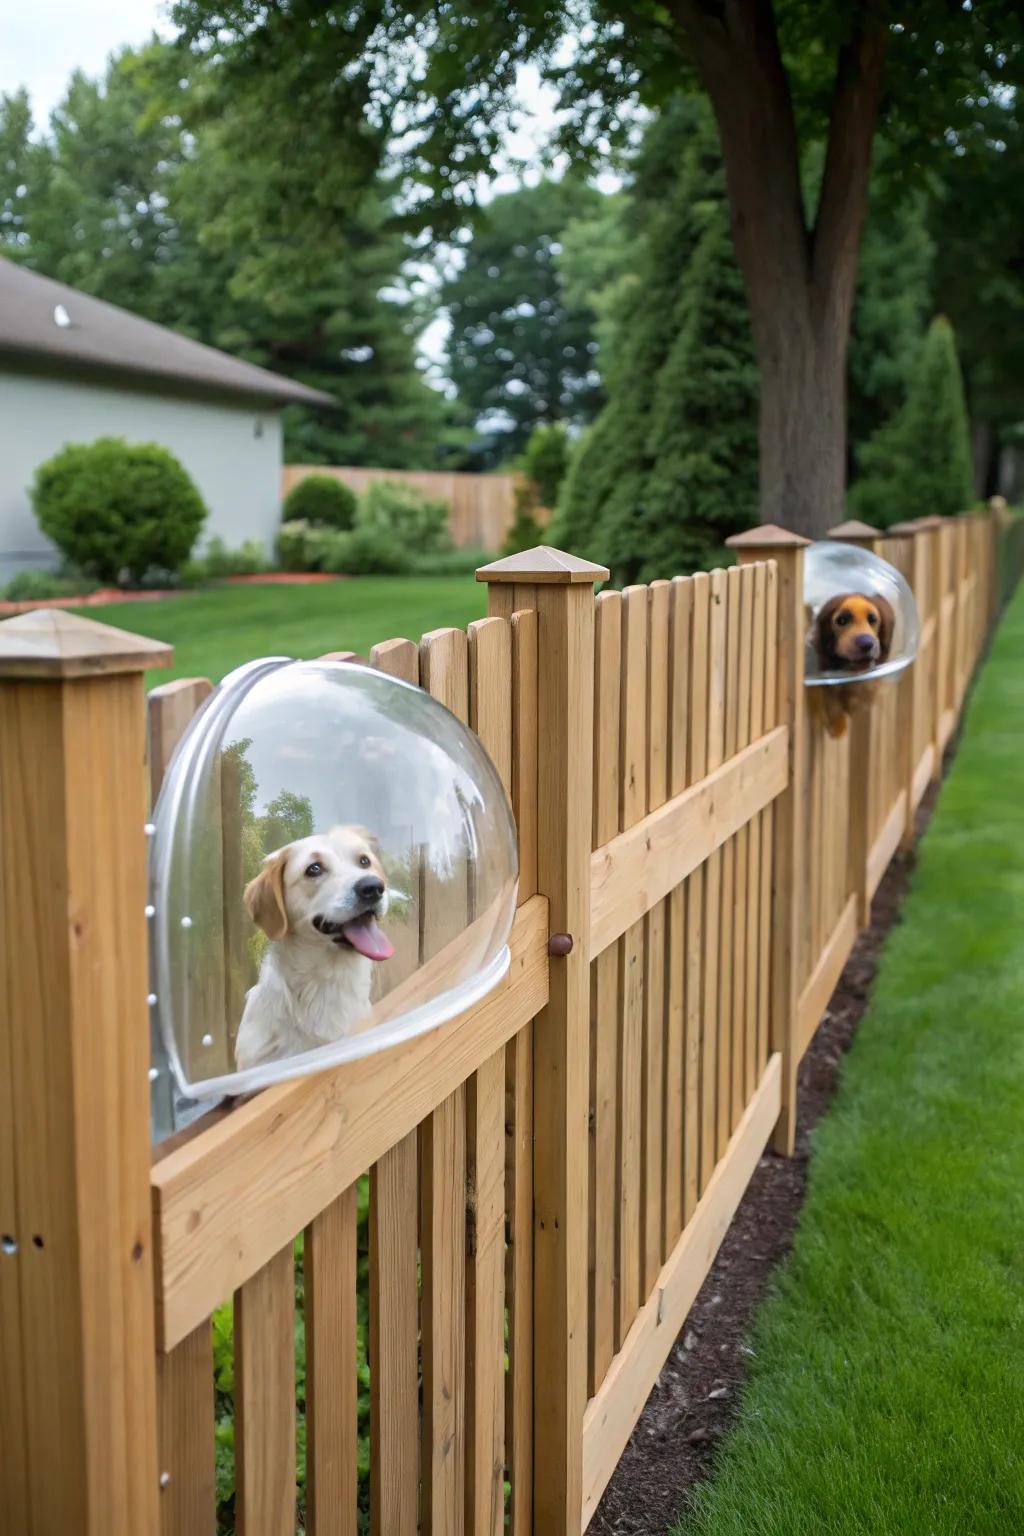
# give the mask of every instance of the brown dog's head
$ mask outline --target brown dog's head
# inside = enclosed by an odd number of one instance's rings
[[[838,595],[827,601],[819,611],[813,627],[814,642],[824,670],[842,670],[863,671],[886,661],[890,655],[894,625],[894,612],[889,602],[880,596],[853,593]]]

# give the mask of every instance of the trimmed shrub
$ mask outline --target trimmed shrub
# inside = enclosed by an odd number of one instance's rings
[[[282,522],[301,521],[349,532],[355,525],[358,502],[355,493],[345,484],[331,476],[314,474],[306,477],[292,488],[283,504]]]
[[[322,562],[317,568],[339,575],[404,575],[414,569],[415,556],[408,546],[372,528],[358,527],[350,533],[330,532],[323,547]]]
[[[448,505],[443,500],[427,498],[412,486],[396,481],[374,481],[368,488],[359,502],[356,529],[371,530],[383,539],[390,538],[402,549],[411,552],[416,556],[437,553],[451,549]]]
[[[568,435],[562,423],[535,426],[523,455],[523,470],[534,486],[541,506],[548,508],[555,507],[569,461],[570,447]]]
[[[212,537],[200,555],[189,562],[188,577],[196,581],[214,581],[229,577],[261,574],[271,569],[260,540],[248,540],[236,549],[229,549],[220,537]]]
[[[475,574],[476,570],[490,562],[494,555],[480,548],[464,547],[427,555],[416,558],[413,565],[414,574],[427,577],[468,576]]]
[[[140,582],[152,566],[176,572],[188,558],[208,513],[191,478],[173,455],[158,444],[129,444],[122,439],[102,438],[90,444],[70,444],[37,469],[31,496],[40,527],[75,567],[105,583]]]
[[[89,578],[37,569],[26,569],[16,574],[6,585],[0,588],[0,600],[16,602],[44,601],[48,599],[85,595],[96,590],[98,584]]]
[[[515,517],[501,549],[501,556],[506,557],[535,547],[542,542],[541,528],[535,516],[536,498],[531,484],[517,486],[515,494]]]
[[[930,515],[951,515],[968,509],[975,501],[969,424],[954,334],[948,319],[937,317],[928,328],[902,410],[871,437],[858,454],[859,476],[848,497],[851,510],[859,517],[881,527]]]

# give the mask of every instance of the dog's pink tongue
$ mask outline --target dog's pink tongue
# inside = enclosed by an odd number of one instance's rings
[[[364,956],[375,961],[385,961],[394,955],[394,947],[371,914],[342,925],[342,931],[345,938],[351,946]]]

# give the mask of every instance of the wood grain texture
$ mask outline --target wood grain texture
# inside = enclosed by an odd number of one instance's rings
[[[524,901],[537,891],[537,666],[537,617],[534,610],[526,610],[512,614],[513,720],[512,802],[519,835],[519,901]]]
[[[420,1127],[421,1342],[423,1379],[421,1429],[421,1519],[426,1532],[457,1536],[465,1529],[466,1401],[466,1089],[463,1081]],[[462,720],[469,722],[469,637],[462,631],[444,628],[423,636],[420,652],[421,685]],[[472,872],[468,865],[444,878],[426,867],[421,884],[421,963],[429,960],[462,930],[469,910]]]
[[[684,1219],[684,1132],[686,1072],[685,1035],[686,989],[686,886],[678,881],[666,900],[666,984],[664,1102],[664,1186],[662,1240],[663,1255],[669,1252],[681,1232]],[[671,798],[682,792],[687,782],[690,640],[692,582],[687,578],[677,578],[671,583],[669,651],[669,757],[667,791]]]
[[[172,1348],[229,1294],[420,1121],[542,1008],[548,997],[548,907],[538,895],[518,911],[510,938],[511,960],[509,975],[484,1001],[431,1033],[387,1052],[267,1090],[217,1119],[153,1165],[150,1175],[157,1246],[157,1316],[161,1348]]]
[[[721,1023],[720,960],[719,952],[722,880],[721,855],[717,849],[707,857],[704,879],[704,950],[703,965],[700,1189],[706,1189],[717,1160],[717,1116],[719,1085],[719,1039]],[[724,724],[726,681],[726,571],[714,571],[710,578],[710,600],[708,617],[707,772],[712,772],[721,765],[724,754]]]
[[[506,1045],[506,1200],[507,1204],[506,1287],[509,1365],[505,1380],[505,1450],[510,1492],[508,1504],[509,1528],[513,1536],[529,1536],[532,1531],[533,1481],[533,1056],[532,1025],[528,1024]]]
[[[8,1120],[0,1134],[0,1195],[15,1251],[2,1255],[5,1340],[16,1339],[21,1361],[0,1417],[13,1442],[3,1455],[6,1470],[12,1462],[11,1504],[31,1531],[72,1531],[98,1536],[114,1527],[152,1536],[157,1527],[156,1377],[152,1306],[152,1269],[147,1186],[150,1151],[146,996],[144,705],[142,677],[133,673],[60,681],[5,681],[6,659],[0,661],[0,901],[4,915],[1,1013],[11,1022],[0,1031]]]
[[[611,944],[594,960],[591,969],[590,1116],[589,1352],[588,1393],[594,1393],[614,1355],[616,1331],[617,1111],[617,1048],[620,946]],[[596,850],[616,836],[619,828],[619,752],[622,601],[619,592],[604,592],[597,598],[595,632],[594,778],[593,845]]]
[[[704,901],[705,871],[702,863],[687,880],[686,905],[686,955],[685,1044],[686,1070],[684,1124],[684,1226],[692,1214],[700,1194],[702,1149],[704,1024],[703,999],[704,973]],[[691,786],[704,777],[707,770],[708,649],[710,630],[710,579],[705,572],[692,577],[690,672],[690,714],[688,736],[687,776]]]
[[[294,1264],[290,1245],[280,1251],[234,1294],[235,1386],[236,1526],[239,1536],[293,1536],[296,1519],[295,1438]]]
[[[736,981],[734,931],[735,913],[734,903],[737,839],[734,835],[723,847],[719,856],[721,864],[721,904],[719,920],[719,1007],[717,1053],[716,1157],[723,1156],[732,1128],[732,1087],[735,1040],[734,994]],[[726,573],[726,629],[724,759],[729,762],[736,754],[739,695],[739,638],[742,574],[740,567],[732,567]]]
[[[153,688],[147,696],[148,738],[148,755],[151,804],[155,805],[158,794],[175,749],[195,714],[213,690],[213,683],[207,678],[176,679]]]
[[[208,1319],[169,1354],[157,1356],[157,1391],[161,1536],[214,1536],[216,1529],[216,1500],[214,1406],[214,1377],[211,1324]]]
[[[618,1024],[618,1121],[617,1312],[616,1348],[620,1347],[640,1304],[642,1260],[642,1087],[645,974],[645,921],[641,914],[623,933],[620,949]],[[625,830],[641,820],[646,812],[647,784],[646,724],[647,694],[648,596],[645,586],[628,587],[622,594],[623,613],[620,721],[620,826]],[[593,890],[591,886],[591,938],[593,942]]]
[[[417,1446],[419,1429],[418,1396],[419,1377],[418,1210],[417,1134],[414,1130],[404,1136],[374,1163],[370,1177],[370,1297],[369,1301],[371,1396],[371,1530],[374,1536],[415,1536],[418,1519],[419,1472]]]
[[[500,1536],[504,1514],[504,1419],[505,1065],[505,1050],[500,1050],[471,1077],[467,1089],[467,1185],[468,1189],[466,1263],[466,1530],[476,1536]]]
[[[804,732],[806,711],[803,684],[805,619],[803,601],[803,550],[800,544],[788,547],[772,546],[777,584],[776,665],[776,721],[789,727],[789,782],[774,804],[771,981],[771,1046],[781,1057],[781,1113],[774,1140],[776,1150],[791,1156],[795,1142],[797,1041],[801,938],[806,894],[802,874],[806,829]],[[752,540],[740,550],[740,563],[751,563],[768,545]]]
[[[773,1056],[691,1220],[660,1273],[654,1291],[637,1318],[626,1345],[616,1359],[598,1395],[589,1403],[584,1423],[583,1452],[584,1522],[589,1521],[611,1476],[669,1352],[709,1270],[765,1146],[779,1112],[780,1063]]]
[[[306,1529],[309,1536],[355,1536],[357,1528],[357,1355],[356,1274],[357,1268],[356,1185],[352,1185],[306,1227],[304,1249],[304,1282],[306,1345],[306,1420],[307,1432]]]
[[[644,1024],[642,1066],[642,1189],[641,1294],[647,1297],[663,1260],[665,1061],[666,991],[666,904],[663,899],[647,914],[645,932]],[[658,810],[667,800],[670,741],[670,715],[669,704],[671,584],[666,581],[652,583],[648,590],[647,689],[647,811]]]

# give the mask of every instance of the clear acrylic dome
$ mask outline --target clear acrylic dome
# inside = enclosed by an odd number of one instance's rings
[[[180,1093],[192,1099],[235,1095],[384,1049],[441,1024],[485,995],[507,972],[509,936],[517,895],[517,841],[512,813],[500,777],[478,738],[429,693],[370,668],[348,663],[274,658],[250,663],[227,676],[192,722],[170,765],[155,809],[151,851],[151,1005]]]
[[[805,655],[805,682],[809,687],[873,680],[900,672],[915,659],[918,643],[918,617],[914,595],[906,579],[895,567],[872,552],[839,541],[827,540],[811,544],[804,551],[804,606],[808,625]],[[876,615],[883,629],[881,647],[877,659],[841,665],[835,659],[835,651],[821,622],[830,601],[854,595],[881,600]]]

